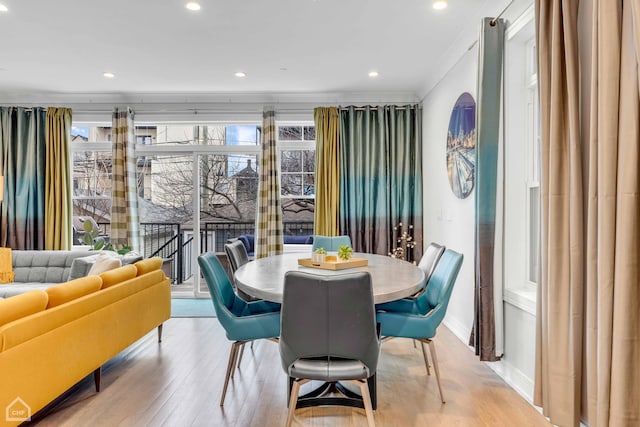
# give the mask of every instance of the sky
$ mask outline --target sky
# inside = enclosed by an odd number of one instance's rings
[[[81,135],[82,136],[88,138],[89,133],[89,129],[88,127],[84,127],[72,126],[71,131],[71,136]]]

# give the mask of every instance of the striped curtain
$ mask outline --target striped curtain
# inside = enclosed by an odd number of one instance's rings
[[[0,245],[16,249],[31,249],[40,250],[44,249],[45,213],[45,184],[46,166],[45,162],[46,144],[46,112],[44,108],[0,107],[0,169],[4,177],[4,193],[2,203],[2,231],[0,237]]]
[[[316,132],[315,181],[316,193],[314,219],[314,234],[318,235],[333,236],[339,235],[339,197],[340,193],[339,132],[339,115],[337,107],[319,107],[314,109],[314,117]]]
[[[46,152],[45,201],[45,250],[70,250],[72,243],[72,234],[71,227],[72,219],[71,178],[70,155],[69,148],[72,110],[67,108],[48,108],[46,114]]]
[[[111,226],[111,242],[115,245],[128,245],[134,250],[139,250],[139,217],[138,210],[135,148],[134,123],[134,112],[129,108],[122,110],[115,108],[113,113],[112,136],[113,152]]]
[[[260,174],[259,181],[256,236],[256,259],[283,253],[283,238],[282,211],[280,197],[280,189],[276,143],[275,111],[271,109],[264,109],[261,140]]]

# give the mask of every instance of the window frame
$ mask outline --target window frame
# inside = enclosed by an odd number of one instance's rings
[[[314,161],[314,169],[311,173],[304,170],[304,151],[313,151],[315,158],[316,140],[305,140],[304,127],[315,127],[314,121],[277,121],[276,126],[277,130],[276,133],[277,137],[276,141],[276,145],[278,152],[278,167],[280,179],[281,195],[281,199],[315,199],[316,190],[315,167],[315,160]],[[302,155],[301,159],[302,167],[300,174],[302,177],[302,195],[282,195],[282,177],[285,175],[294,175],[298,172],[283,172],[282,167],[282,159],[284,151],[301,151]],[[302,139],[298,141],[282,140],[279,139],[279,133],[280,127],[286,127],[288,126],[300,126],[302,129]],[[314,178],[314,190],[313,195],[304,195],[304,180],[305,174],[311,174]]]
[[[539,104],[538,100],[535,49],[535,14],[533,5],[507,27],[507,40],[505,44],[505,140],[504,148],[505,164],[505,200],[503,268],[503,300],[533,315],[536,313],[537,283],[531,281],[532,242],[531,237],[532,205],[531,201],[532,189],[539,188],[539,139]],[[539,266],[539,249],[536,265]],[[538,245],[540,226],[538,221]]]

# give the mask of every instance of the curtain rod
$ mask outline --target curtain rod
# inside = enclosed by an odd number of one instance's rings
[[[514,2],[516,0],[511,0],[511,2],[494,18],[490,21],[490,25],[493,26],[495,26],[497,21],[506,11]]]
[[[368,107],[337,107],[341,110],[348,110],[352,108],[356,111],[364,111],[368,109],[371,110],[376,110],[380,108],[386,108],[386,106],[370,106]],[[419,108],[421,107],[418,105],[406,105],[402,106],[394,106],[396,110],[401,110]]]

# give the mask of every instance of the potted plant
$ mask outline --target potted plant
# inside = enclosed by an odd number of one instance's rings
[[[312,253],[312,261],[315,262],[325,262],[326,257],[326,253],[327,253],[325,249],[321,247],[320,247],[316,249],[314,253]]]
[[[343,245],[339,247],[338,252],[338,256],[341,260],[346,261],[347,261],[351,258],[353,253],[353,249],[349,246],[347,245]]]
[[[120,255],[124,255],[132,251],[131,247],[127,245],[114,246],[111,242],[107,242],[103,237],[99,236],[100,231],[89,221],[85,221],[83,224],[83,228],[85,232],[83,239],[83,243],[90,246],[92,250],[100,251],[101,250],[113,251]]]

